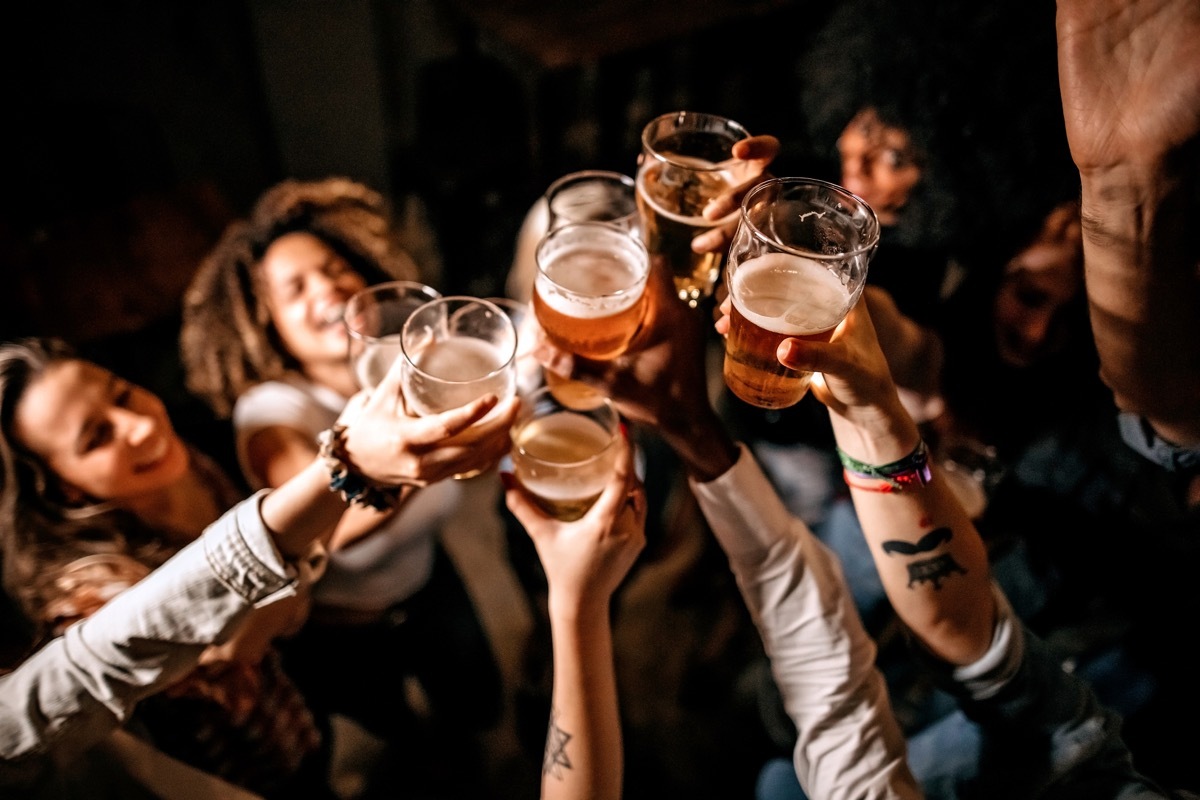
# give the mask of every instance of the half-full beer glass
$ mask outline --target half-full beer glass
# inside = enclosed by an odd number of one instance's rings
[[[834,184],[808,178],[777,178],[766,181],[747,193],[740,210],[741,217],[728,255],[727,284],[732,303],[724,364],[724,380],[732,392],[743,401],[762,408],[777,409],[797,404],[808,390],[812,373],[790,370],[779,363],[775,352],[785,337],[829,341],[835,328],[857,301],[866,280],[868,264],[878,244],[879,224],[871,207],[859,197]]]
[[[382,379],[394,361],[401,356],[401,331],[410,314],[423,304],[442,296],[435,289],[420,283],[409,281],[393,281],[374,285],[359,292],[350,298],[345,307],[343,320],[348,332],[349,357],[359,388],[373,389]]]
[[[662,257],[671,268],[679,297],[693,307],[712,293],[720,272],[721,253],[694,253],[691,248],[692,238],[706,230],[735,221],[737,212],[715,222],[703,218],[703,209],[712,199],[743,182],[746,164],[732,159],[731,148],[736,142],[751,136],[739,123],[721,116],[685,111],[678,111],[662,115],[649,122],[642,131],[642,149],[636,181],[638,202],[642,217],[643,235],[652,258]]]
[[[563,404],[549,387],[543,387],[526,400],[512,430],[512,457],[514,474],[543,510],[560,520],[569,521],[581,518],[600,495],[615,466],[617,449],[615,443],[620,435],[620,418],[611,400],[602,397],[584,409]]]
[[[538,245],[536,257],[538,270],[533,291],[533,306],[536,317],[547,339],[561,349],[586,358],[602,360],[615,358],[624,352],[637,332],[643,319],[649,262],[645,246],[636,236],[611,224],[596,222],[568,223],[549,232]]]

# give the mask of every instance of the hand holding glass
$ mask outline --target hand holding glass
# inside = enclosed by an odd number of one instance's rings
[[[693,307],[711,295],[719,275],[721,254],[716,252],[694,253],[691,247],[692,239],[703,231],[734,222],[737,212],[715,222],[704,218],[703,210],[712,199],[740,184],[745,178],[741,171],[745,164],[732,158],[732,145],[751,136],[738,122],[719,116],[678,110],[659,116],[646,125],[642,134],[642,149],[636,181],[638,203],[641,210],[644,238],[651,256],[664,258],[672,271],[679,297]]]
[[[879,226],[874,212],[864,200],[833,184],[806,178],[774,178],[756,186],[743,199],[740,218],[728,255],[727,283],[732,303],[724,364],[724,379],[731,392],[744,401],[761,408],[778,409],[796,405],[808,390],[812,373],[792,370],[780,364],[775,352],[785,337],[829,341],[835,328],[857,301],[865,283],[868,264],[878,244]]]
[[[599,496],[616,465],[617,441],[621,434],[619,416],[611,400],[604,398],[584,409],[562,405],[549,387],[544,387],[527,399],[512,429],[512,455],[514,474],[544,511],[559,520],[572,521],[583,516]]]

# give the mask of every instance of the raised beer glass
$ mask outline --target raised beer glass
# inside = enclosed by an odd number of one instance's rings
[[[828,341],[838,325],[858,299],[866,280],[868,264],[879,242],[879,225],[874,212],[864,200],[834,184],[808,178],[773,178],[748,191],[740,209],[741,217],[728,254],[727,285],[732,302],[724,365],[724,380],[735,396],[752,405],[773,410],[797,404],[807,391],[813,374],[783,367],[775,353],[785,337]]]
[[[703,218],[703,210],[710,200],[745,181],[746,165],[732,158],[731,149],[736,142],[751,135],[738,123],[722,116],[686,111],[676,111],[656,117],[643,128],[642,149],[636,181],[638,202],[642,218],[643,236],[652,259],[662,257],[671,268],[679,297],[693,307],[711,295],[720,274],[721,253],[694,253],[691,248],[692,239],[706,230],[733,222],[737,212],[715,222]]]
[[[583,408],[562,404],[550,387],[543,387],[526,400],[512,430],[513,445],[511,452],[514,474],[542,509],[557,519],[569,521],[581,518],[600,495],[615,466],[617,437],[621,436],[619,415],[610,399],[603,397]]]
[[[581,222],[567,224],[548,232],[539,243],[536,255],[537,268],[533,296],[534,314],[546,337],[555,347],[582,357],[600,360],[612,359],[624,353],[638,330],[643,318],[649,265],[646,249],[641,240],[627,231],[607,223]]]
[[[502,401],[515,394],[516,381],[515,358],[517,343],[516,331],[511,318],[493,303],[475,297],[453,296],[430,301],[414,311],[405,323],[401,338],[401,346],[404,359],[401,376],[405,399],[411,412],[421,416],[435,414],[465,405],[488,393],[496,394]]]
[[[394,361],[401,356],[401,332],[404,324],[412,312],[425,303],[440,297],[440,293],[427,285],[410,281],[393,281],[373,285],[353,295],[346,304],[343,319],[348,332],[348,354],[359,388],[373,389],[382,379]]]

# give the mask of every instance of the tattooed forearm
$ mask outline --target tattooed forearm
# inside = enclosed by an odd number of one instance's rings
[[[908,587],[925,582],[932,583],[935,589],[940,589],[942,580],[955,573],[966,574],[966,570],[954,560],[950,553],[931,558],[911,561],[907,566],[909,576]],[[881,548],[885,554],[911,556],[931,552],[952,539],[953,533],[949,527],[939,527],[925,534],[915,543],[902,540],[887,540],[882,543]]]
[[[552,707],[543,763],[543,773],[561,779],[564,769],[571,769],[572,765],[568,756],[565,751],[567,744],[573,735],[561,729],[557,723],[557,711]]]

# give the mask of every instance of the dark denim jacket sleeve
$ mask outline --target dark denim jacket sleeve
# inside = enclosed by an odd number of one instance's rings
[[[131,588],[33,654],[14,671],[0,678],[0,785],[20,761],[67,757],[99,740],[129,716],[136,702],[188,674],[207,645],[224,641],[251,608],[295,592],[297,570],[282,561],[259,515],[260,492],[228,511],[199,538]]]
[[[917,645],[917,656],[936,677],[938,684],[957,698],[966,714],[979,725],[985,748],[978,786],[973,787],[971,797],[1016,798],[1117,798],[1127,800],[1171,797],[1135,770],[1128,749],[1120,735],[1120,716],[1100,705],[1090,687],[1081,678],[1064,670],[1047,645],[1025,628],[998,587],[999,612],[991,648],[979,661],[959,668],[940,661]]]

